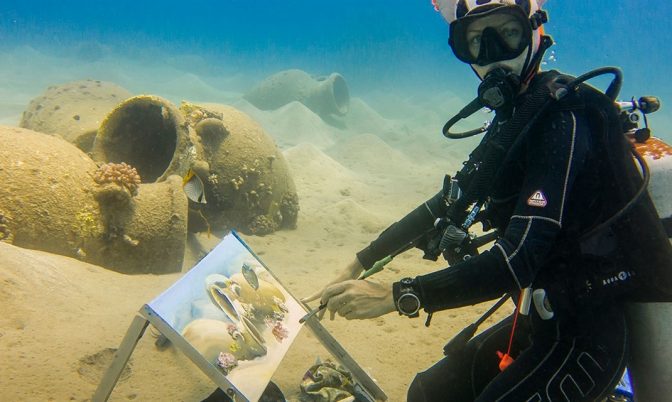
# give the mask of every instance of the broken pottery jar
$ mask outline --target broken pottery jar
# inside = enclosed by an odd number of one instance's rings
[[[345,80],[340,74],[334,73],[325,77],[314,77],[301,70],[293,69],[277,73],[265,79],[243,96],[246,100],[261,110],[272,110],[294,101],[299,101],[325,120],[330,121],[334,117],[343,116],[348,113],[350,100],[348,88]]]
[[[59,135],[85,152],[89,152],[101,122],[110,111],[118,104],[132,95],[129,91],[113,83],[95,80],[81,80],[50,87],[41,95],[33,99],[23,113],[20,123],[21,127],[48,134]]]
[[[92,152],[94,160],[101,162],[127,163],[136,168],[143,182],[160,182],[173,173],[185,178],[191,169],[203,184],[203,193],[189,203],[189,230],[194,232],[210,230],[218,234],[234,229],[250,234],[268,234],[280,228],[292,228],[296,225],[298,210],[298,197],[284,157],[270,137],[250,117],[231,107],[222,105],[200,106],[184,103],[179,110],[167,100],[154,96],[143,95],[131,98],[120,104],[106,117],[98,131]]]
[[[144,183],[161,181],[173,174],[184,176],[188,170],[200,157],[198,144],[182,115],[172,103],[160,97],[149,95],[140,95],[128,99],[120,104],[104,118],[94,142],[92,153],[93,159],[100,162],[128,163],[137,169]]]
[[[249,116],[230,106],[215,104],[196,105],[184,102],[180,109],[186,117],[189,127],[193,127],[202,147],[205,163],[194,165],[194,170],[204,182],[206,203],[202,206],[201,213],[214,231],[218,232],[234,229],[250,234],[267,234],[281,228],[295,228],[297,220],[299,207],[297,194],[286,160],[269,135]]]
[[[60,138],[20,128],[0,127],[0,179],[4,185],[0,187],[0,240],[25,248],[36,249],[72,257],[124,273],[163,273],[180,271],[185,250],[187,218],[187,200],[181,188],[181,179],[174,175],[162,183],[142,184],[133,167],[125,164],[106,164],[99,167],[82,151]]]

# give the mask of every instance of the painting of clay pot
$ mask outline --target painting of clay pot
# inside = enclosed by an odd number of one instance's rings
[[[233,385],[250,401],[258,401],[265,387],[298,334],[301,327],[300,319],[305,313],[304,307],[290,295],[236,233],[232,232],[223,238],[218,245],[175,283],[145,306],[149,313],[161,319],[170,328],[162,328],[163,333],[179,348],[185,346],[170,335],[181,337],[210,364],[222,372]]]
[[[49,134],[58,135],[72,143],[85,152],[90,151],[99,126],[107,114],[114,109],[117,104],[132,96],[129,91],[113,83],[95,80],[82,80],[49,87],[44,93],[31,101],[21,117],[20,127]]]
[[[196,319],[187,324],[182,334],[206,359],[214,364],[220,353],[229,353],[236,357],[237,360],[249,360],[266,355],[266,349],[259,341],[257,333],[256,337],[247,327],[212,319]]]
[[[247,318],[260,328],[267,324],[267,320],[276,320],[287,312],[286,299],[282,292],[270,282],[263,279],[258,279],[258,284],[256,288],[250,285],[242,273],[234,273],[230,278],[222,275],[214,274],[206,278],[206,287],[211,300],[218,306],[230,317],[235,320],[240,320],[242,316]]]

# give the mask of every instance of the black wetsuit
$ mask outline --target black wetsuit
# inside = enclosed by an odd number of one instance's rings
[[[533,304],[527,316],[519,316],[512,352],[515,362],[504,371],[499,372],[497,351],[507,351],[512,319],[505,320],[471,340],[463,350],[448,356],[426,371],[417,375],[408,392],[408,401],[592,401],[605,396],[618,382],[625,367],[628,341],[624,315],[619,304],[608,298],[582,297],[574,288],[578,267],[563,257],[573,252],[571,240],[604,217],[604,211],[611,210],[610,200],[600,193],[600,165],[604,150],[595,138],[589,119],[584,110],[554,110],[538,121],[520,147],[506,156],[497,175],[486,207],[488,221],[503,234],[492,248],[470,259],[445,269],[415,278],[414,285],[426,313],[473,304],[497,298],[505,293],[517,294],[523,288],[544,289],[554,317],[543,319]],[[386,230],[357,256],[366,268],[433,225],[435,219],[446,214],[440,193]]]

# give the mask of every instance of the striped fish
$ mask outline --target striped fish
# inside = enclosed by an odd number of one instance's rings
[[[203,181],[197,176],[191,168],[183,178],[183,189],[189,200],[197,203],[206,204],[205,194]]]

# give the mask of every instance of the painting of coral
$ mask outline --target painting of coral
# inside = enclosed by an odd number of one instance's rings
[[[209,362],[214,366],[249,400],[258,400],[289,347],[300,329],[299,320],[305,311],[235,233],[230,233],[214,249],[176,283],[147,305],[188,342]]]

